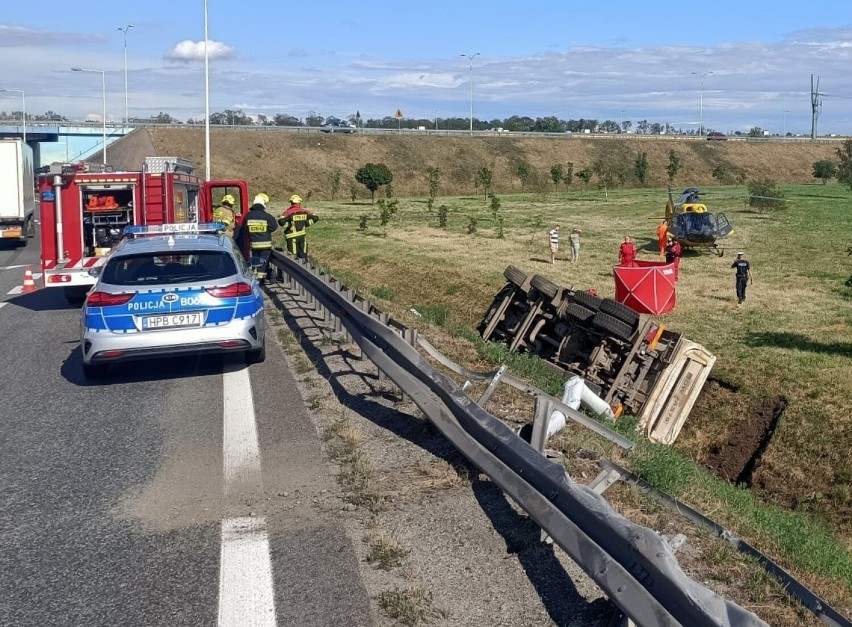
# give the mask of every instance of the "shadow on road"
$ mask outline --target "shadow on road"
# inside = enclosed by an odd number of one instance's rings
[[[82,359],[78,343],[75,340],[73,350],[63,362],[59,372],[68,382],[78,386],[114,386],[131,383],[208,376],[221,376],[223,369],[223,359],[238,360],[243,363],[242,355],[234,356],[217,354],[197,355],[184,355],[166,358],[155,358],[111,364],[105,376],[98,379],[91,380],[84,377],[82,369]]]
[[[70,304],[65,298],[62,290],[57,288],[41,288],[34,292],[16,295],[7,301],[10,304],[15,305],[33,311],[52,311],[74,309],[80,309],[80,304]]]

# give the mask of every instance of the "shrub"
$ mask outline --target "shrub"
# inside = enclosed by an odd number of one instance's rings
[[[438,213],[439,227],[442,228],[447,228],[447,222],[448,214],[449,210],[447,206],[442,204],[438,209]]]
[[[783,208],[787,202],[784,194],[778,190],[776,182],[764,181],[752,181],[748,183],[749,201],[748,203],[750,207],[758,208],[758,210]]]

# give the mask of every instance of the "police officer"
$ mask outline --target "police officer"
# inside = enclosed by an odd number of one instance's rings
[[[289,197],[290,206],[278,220],[278,224],[284,227],[285,233],[286,247],[289,252],[301,259],[307,259],[307,248],[306,232],[307,228],[319,220],[318,216],[308,209],[301,206],[302,198],[298,194],[294,194]]]
[[[235,239],[248,248],[255,274],[260,279],[264,279],[272,249],[272,232],[279,228],[275,218],[267,211],[266,206],[269,201],[268,194],[260,193],[255,197],[254,202],[245,216]]]
[[[753,277],[749,262],[744,257],[744,252],[738,252],[735,260],[730,267],[736,269],[736,291],[738,303],[742,304],[746,297],[746,285],[753,282]]]
[[[236,203],[234,196],[230,194],[226,194],[221,200],[220,206],[216,207],[213,212],[213,219],[217,222],[221,222],[225,224],[225,229],[220,232],[230,237],[234,237],[235,214],[233,208]]]

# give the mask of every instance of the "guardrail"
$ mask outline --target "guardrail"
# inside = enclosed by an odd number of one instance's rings
[[[536,523],[593,579],[619,609],[636,624],[645,627],[685,625],[691,627],[765,626],[758,617],[686,576],[681,570],[671,548],[654,531],[633,523],[616,512],[603,497],[590,488],[573,482],[562,466],[551,462],[513,432],[507,425],[474,402],[457,383],[434,368],[416,349],[417,337],[324,272],[275,250],[270,261],[280,279],[325,315],[337,331],[345,331],[385,376],[401,389],[459,451],[523,508]]]

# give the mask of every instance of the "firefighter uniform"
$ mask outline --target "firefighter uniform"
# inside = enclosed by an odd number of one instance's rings
[[[245,215],[237,235],[237,240],[248,248],[257,278],[265,278],[266,270],[272,250],[272,232],[278,228],[278,224],[273,216],[266,211],[265,204],[269,198],[264,194],[260,194],[255,198],[255,202],[251,207],[249,212]]]
[[[213,212],[213,221],[225,223],[225,229],[220,232],[230,237],[234,237],[235,214],[233,210],[235,200],[232,195],[228,194],[222,198],[221,205],[215,208]]]
[[[290,197],[291,206],[278,220],[278,224],[284,227],[286,246],[287,251],[299,258],[307,259],[307,247],[306,229],[320,219],[313,212],[301,206],[301,197],[295,194]]]

